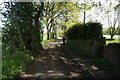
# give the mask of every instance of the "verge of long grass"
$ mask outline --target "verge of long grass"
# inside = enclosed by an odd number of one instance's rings
[[[12,78],[17,74],[21,72],[30,61],[32,61],[32,57],[28,54],[26,54],[23,52],[20,52],[16,53],[12,56],[11,56],[4,58],[3,57],[2,64],[2,78],[5,79]]]

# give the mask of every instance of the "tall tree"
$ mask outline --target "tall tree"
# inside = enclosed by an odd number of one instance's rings
[[[80,9],[83,13],[83,22],[85,25],[86,21],[86,13],[89,9],[90,11],[92,7],[97,5],[93,3],[95,2],[92,2],[87,0],[82,1],[84,2],[79,2],[78,0],[77,7],[81,8]]]
[[[26,2],[28,3],[20,2],[12,2],[10,3],[6,3],[8,4],[4,3],[6,4],[6,9],[7,9],[3,14],[7,19],[6,24],[5,22],[5,27],[3,31],[3,39],[4,43],[6,40],[6,43],[11,43],[9,44],[13,45],[21,50],[27,49],[30,50],[36,50],[42,48],[41,44],[40,41],[41,43],[40,36],[40,28],[41,26],[39,24],[39,20],[42,16],[42,12],[44,4],[42,3],[38,3]]]
[[[65,31],[65,29],[71,25],[73,25],[75,23],[79,22],[79,14],[80,16],[79,12],[80,14],[79,10],[74,3],[70,2],[55,2],[49,3],[51,2],[45,2],[44,5],[45,3],[44,12],[44,18],[43,22],[46,24],[47,34],[47,39],[56,38],[58,31],[59,27],[60,28]]]
[[[112,40],[114,36],[117,32],[120,26],[120,24],[116,24],[118,23],[118,20],[119,16],[118,16],[120,11],[118,10],[120,9],[117,9],[115,4],[114,4],[110,1],[108,5],[109,9],[106,10],[108,21],[109,33],[111,37],[111,41]]]
[[[55,20],[61,13],[60,9],[58,7],[59,3],[55,2],[57,3],[53,2],[52,3],[50,2],[45,2],[44,5],[45,3],[44,12],[44,22],[46,25],[47,33],[47,37],[48,41],[50,38],[50,34],[53,28],[53,32],[55,28],[54,29],[54,25],[57,23],[55,23],[56,21]]]

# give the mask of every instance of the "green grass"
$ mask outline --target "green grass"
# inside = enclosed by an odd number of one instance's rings
[[[10,57],[3,58],[2,63],[2,78],[4,79],[13,78],[17,73],[21,72],[30,61],[32,61],[32,57],[30,55],[26,54],[23,52],[19,52],[15,54],[12,56],[8,56]]]
[[[58,39],[51,39],[49,40],[44,40],[42,41],[42,45],[44,45],[44,44],[49,42],[53,42],[57,40],[60,40]]]
[[[25,51],[18,51],[15,47],[14,49],[11,45],[7,44],[2,44],[2,79],[6,79],[6,80],[10,78],[13,78],[16,74],[20,73],[24,68],[25,70],[26,65],[30,62],[31,62],[33,58],[30,54],[30,52],[28,53]]]
[[[106,44],[111,43],[120,43],[120,40],[106,40]]]
[[[112,38],[114,38],[114,40],[110,40],[110,35],[104,35],[102,36],[106,37],[106,44],[111,43],[120,43],[120,35],[116,35]]]

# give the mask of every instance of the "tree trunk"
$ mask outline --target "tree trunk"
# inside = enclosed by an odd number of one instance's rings
[[[113,40],[113,36],[115,35],[111,35],[111,40]]]
[[[86,21],[85,22],[86,18],[86,12],[84,10],[84,17],[83,21],[84,19],[84,25]]]
[[[47,32],[47,40],[49,40],[50,39],[49,30]]]
[[[25,47],[22,35],[21,34],[20,26],[18,24],[17,20],[16,11],[14,7],[13,9],[15,17],[15,25],[16,25],[19,37],[19,45],[21,49],[21,50],[25,50]]]
[[[42,1],[40,8],[39,6],[39,11],[38,9],[37,13],[34,18],[35,22],[34,27],[33,25],[33,30],[32,34],[33,32],[32,37],[32,47],[33,45],[32,49],[35,50],[43,49],[42,48],[41,42],[40,38],[41,40],[40,36],[41,38],[40,33],[40,29],[39,31],[40,27],[39,24],[38,26],[39,22],[40,14],[42,14],[42,11],[44,3]]]

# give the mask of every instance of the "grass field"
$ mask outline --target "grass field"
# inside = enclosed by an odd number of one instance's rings
[[[120,40],[106,40],[106,44],[111,43],[120,43]]]
[[[120,43],[120,35],[116,35],[112,38],[114,38],[114,40],[106,40],[106,44],[111,43]],[[104,35],[102,36],[106,38],[106,39],[110,39],[110,35]]]

